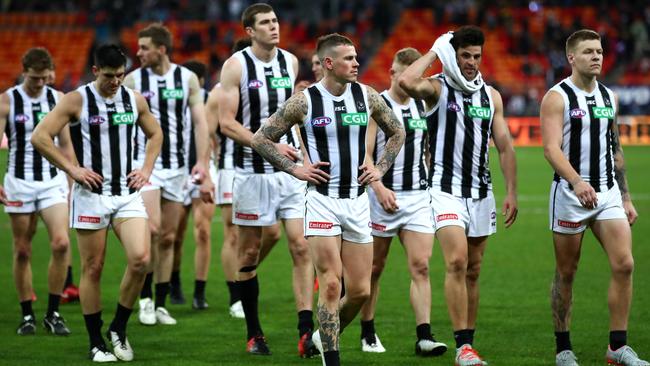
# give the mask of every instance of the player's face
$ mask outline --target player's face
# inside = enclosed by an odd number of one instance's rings
[[[138,50],[136,55],[139,59],[140,63],[142,67],[152,67],[156,66],[160,64],[162,59],[164,46],[156,46],[152,41],[151,37],[143,37],[138,39]]]
[[[113,96],[118,90],[124,79],[125,75],[125,65],[118,68],[105,67],[99,68],[93,65],[93,72],[96,77],[96,85],[98,89],[103,96]]]
[[[339,45],[333,48],[331,57],[326,57],[325,59],[327,66],[332,72],[337,79],[342,79],[348,82],[356,82],[358,77],[358,72],[359,64],[357,61],[357,54],[354,46],[348,45]]]
[[[468,80],[473,80],[477,76],[482,56],[482,46],[467,46],[465,47],[461,47],[456,51],[457,58],[457,62],[463,76]]]
[[[320,59],[319,60],[318,55],[314,54],[311,59],[311,69],[314,75],[316,81],[320,81],[323,77],[323,70]]]
[[[49,80],[49,76],[52,70],[46,69],[41,71],[37,71],[32,68],[28,68],[28,70],[23,73],[25,90],[30,94],[35,95],[40,93]]]
[[[584,40],[577,44],[573,52],[567,55],[570,64],[574,68],[581,74],[589,76],[596,76],[600,75],[602,69],[603,55],[603,49],[600,40]]]
[[[278,45],[280,41],[280,36],[279,23],[276,15],[273,11],[268,13],[259,13],[255,15],[254,27],[247,27],[246,30],[249,36],[254,40],[259,43],[267,45]]]

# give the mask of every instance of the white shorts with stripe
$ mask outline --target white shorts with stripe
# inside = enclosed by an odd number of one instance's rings
[[[309,189],[306,196],[305,223],[305,236],[334,236],[341,235],[342,239],[351,242],[363,244],[372,244],[372,239],[370,225],[369,203],[367,194],[363,194],[355,198],[333,198],[320,194],[314,189]]]
[[[387,213],[382,207],[378,200],[376,195],[372,189],[367,189],[368,193],[370,205],[370,213],[372,232],[372,236],[389,237],[397,236],[400,230],[406,230],[423,233],[431,234],[435,233],[432,212],[430,203],[431,199],[429,192],[426,190],[400,191],[395,192],[397,203],[399,209],[393,214]]]
[[[228,205],[232,204],[233,200],[233,188],[235,173],[235,169],[222,169],[217,171],[217,177],[215,181],[215,186],[216,190],[215,201],[217,205]]]
[[[68,204],[68,184],[65,173],[59,172],[54,178],[49,180],[29,182],[15,177],[7,173],[4,178],[4,189],[7,197],[8,203],[4,208],[5,213],[31,213],[40,211],[57,204]]]
[[[477,237],[488,236],[496,233],[496,213],[495,200],[492,191],[489,191],[487,197],[480,199],[458,197],[431,187],[431,200],[435,229],[436,231],[447,226],[459,226],[463,228],[468,237]]]
[[[584,208],[573,191],[565,181],[557,182],[553,181],[551,185],[550,195],[549,214],[550,229],[555,232],[569,234],[573,234],[582,232],[592,223],[597,220],[620,219],[627,220],[619,188],[615,181],[612,188],[603,192],[597,192],[597,206],[593,209]]]
[[[122,218],[148,218],[142,197],[140,191],[124,196],[112,196],[97,194],[90,191],[75,183],[72,190],[70,206],[70,228],[96,230],[106,228],[111,223],[113,219]]]
[[[184,203],[187,186],[186,185],[188,179],[187,168],[185,167],[174,169],[154,169],[151,174],[149,181],[140,191],[143,192],[160,189],[162,198],[175,202]],[[133,160],[133,166],[139,168],[142,166],[143,162]]]

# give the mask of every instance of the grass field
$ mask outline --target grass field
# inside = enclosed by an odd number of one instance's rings
[[[548,295],[554,266],[547,211],[548,191],[552,174],[540,148],[518,148],[520,215],[514,226],[506,231],[499,221],[499,232],[490,239],[481,276],[481,301],[475,346],[491,365],[554,365],[554,339]],[[297,321],[291,288],[291,269],[289,255],[282,240],[259,270],[261,320],[273,354],[269,357],[253,357],[245,353],[245,326],[243,321],[230,318],[227,313],[228,296],[218,256],[222,234],[218,216],[215,220],[212,266],[207,288],[207,297],[211,307],[203,312],[193,311],[189,305],[167,307],[180,323],[175,326],[144,327],[139,324],[135,312],[129,325],[128,334],[136,355],[135,364],[162,365],[320,365],[320,359],[302,360],[297,357]],[[1,288],[6,289],[0,298],[0,365],[74,365],[86,363],[87,337],[79,304],[62,305],[61,311],[73,333],[65,339],[47,335],[41,326],[47,300],[46,268],[49,256],[46,234],[41,224],[34,242],[33,259],[34,286],[38,299],[34,306],[39,326],[35,337],[19,337],[14,333],[21,316],[11,273],[11,235],[7,216],[0,213],[0,268]],[[348,365],[410,365],[419,364],[452,365],[454,352],[450,352],[439,358],[422,361],[414,356],[415,324],[408,300],[409,278],[402,249],[396,243],[381,282],[382,288],[375,322],[378,332],[388,352],[384,354],[365,354],[360,351],[358,319],[344,331],[341,342],[342,362]],[[609,270],[605,255],[590,233],[585,238],[581,263],[575,285],[572,333],[573,345],[581,365],[603,365],[608,333],[608,317],[606,298]],[[650,185],[650,147],[626,147],[626,155],[630,186],[640,218],[634,227],[635,293],[630,317],[629,342],[643,357],[650,358],[650,265]],[[442,289],[444,275],[440,250],[436,245],[431,263],[432,299],[432,327],[438,339],[452,346],[453,338]],[[125,264],[123,252],[111,234],[102,281],[105,329],[115,311],[118,286]],[[190,297],[193,284],[193,240],[188,230],[182,275],[186,297]],[[503,186],[497,156],[492,155],[492,169],[498,206],[503,198]],[[78,255],[73,234],[75,283],[79,275]],[[0,151],[0,169],[5,170],[6,151]]]

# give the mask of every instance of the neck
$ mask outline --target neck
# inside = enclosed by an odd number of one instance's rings
[[[107,94],[103,92],[101,88],[99,88],[99,86],[96,80],[93,83],[93,85],[95,89],[99,94],[102,98],[107,99],[111,99],[116,95],[114,94]]]
[[[151,67],[151,69],[155,74],[159,75],[163,75],[167,73],[171,67],[171,63],[168,57],[163,57],[162,61],[157,65]]]
[[[579,73],[574,72],[571,76],[571,80],[575,86],[584,91],[588,92],[592,92],[595,88],[597,84],[595,75],[591,76],[583,75]]]
[[[22,89],[29,97],[34,98],[38,98],[42,93],[45,87],[42,88],[35,92],[33,91],[30,92],[24,83],[22,85]]]
[[[342,81],[337,80],[333,77],[329,77],[325,76],[321,81],[326,90],[331,94],[335,96],[339,96],[343,94],[346,90],[348,82],[346,81],[340,82]]]
[[[270,62],[276,56],[277,50],[276,45],[265,45],[258,42],[253,42],[251,46],[252,53],[256,56],[255,57],[264,62]]]
[[[400,88],[395,85],[395,83],[393,83],[389,89],[388,92],[389,96],[396,102],[402,105],[406,105],[410,101],[410,97]]]

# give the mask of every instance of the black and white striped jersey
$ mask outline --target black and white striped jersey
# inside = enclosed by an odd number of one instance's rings
[[[172,63],[170,68],[165,75],[157,75],[149,68],[140,68],[132,72],[134,79],[135,90],[139,91],[146,99],[153,115],[159,121],[163,134],[163,141],[160,154],[155,162],[155,169],[175,169],[184,167],[187,162],[186,151],[186,141],[189,136],[191,121],[187,119],[186,111],[189,106],[188,102],[190,91],[189,81],[193,73],[185,67]],[[137,127],[134,155],[134,159],[139,161],[144,159],[146,139],[143,132]]]
[[[321,184],[315,186],[316,191],[329,197],[336,198],[356,198],[365,192],[365,187],[359,185],[358,180],[360,173],[359,167],[363,162],[365,155],[365,141],[367,124],[371,111],[369,106],[366,86],[359,83],[351,83],[347,85],[346,90],[341,96],[335,96],[328,92],[323,85],[319,82],[303,91],[308,101],[308,111],[301,128],[301,134],[303,142],[311,162],[329,162],[331,165],[320,168],[331,176],[329,182]]]
[[[194,124],[192,120],[191,109],[187,107],[186,112],[187,116],[185,117],[189,124],[189,138],[186,140],[187,144],[185,148],[187,159],[187,169],[190,174],[192,169],[196,165],[197,159],[196,153],[195,134]],[[204,105],[207,101],[208,97],[208,93],[205,89],[200,88]]]
[[[258,60],[249,47],[234,54],[233,57],[241,63],[242,71],[240,82],[240,91],[239,108],[235,119],[254,134],[260,127],[292,94],[297,72],[293,68],[291,53],[277,47],[276,56],[268,63]],[[250,147],[235,144],[235,166],[249,173],[270,173],[280,171],[263,159],[264,158]],[[289,144],[295,147],[299,147],[298,136],[292,131],[281,138],[280,143]]]
[[[593,92],[588,93],[576,87],[569,77],[550,88],[561,95],[564,101],[563,131],[562,150],[572,166],[584,181],[589,183],[597,192],[605,191],[614,187],[614,153],[612,145],[612,136],[617,113],[615,95],[612,91],[599,82]],[[562,178],[555,173],[554,180],[559,182]]]
[[[488,151],[494,114],[494,105],[490,86],[485,85],[479,90],[471,94],[466,94],[450,87],[442,75],[436,75],[442,84],[441,94],[428,119],[429,149],[431,155],[430,178],[430,184],[432,188],[460,197],[477,199],[487,197],[488,193],[492,188]]]
[[[77,159],[80,165],[103,176],[103,182],[101,187],[93,189],[93,193],[111,196],[127,195],[135,191],[127,186],[127,175],[132,171],[133,151],[133,138],[138,118],[137,106],[134,91],[122,85],[112,99],[103,98],[92,82],[77,89],[83,99],[83,107],[79,120],[71,123],[70,128],[71,137]]]
[[[386,188],[396,191],[424,190],[428,187],[424,149],[425,140],[427,129],[427,122],[424,116],[424,103],[410,98],[407,105],[400,104],[391,98],[387,90],[380,94],[386,103],[393,111],[398,120],[403,122],[406,133],[404,145],[397,156],[394,163],[382,178],[382,182]],[[375,163],[382,156],[387,139],[383,131],[378,128],[373,156]]]
[[[49,86],[44,87],[41,94],[38,98],[32,98],[23,90],[22,85],[17,85],[5,91],[10,101],[10,108],[5,129],[8,140],[8,147],[9,153],[8,158],[7,173],[17,178],[29,181],[42,181],[51,179],[58,174],[58,169],[34,149],[30,141],[33,130],[47,113],[53,109],[58,100],[57,91]]]

